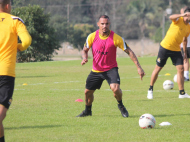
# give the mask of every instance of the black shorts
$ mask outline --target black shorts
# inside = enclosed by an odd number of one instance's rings
[[[183,65],[183,58],[181,52],[182,51],[171,51],[166,49],[161,46],[160,46],[157,59],[156,62],[159,67],[164,67],[164,65],[165,65],[168,58],[169,57],[171,58],[173,65],[177,66],[178,65]]]
[[[103,81],[106,79],[109,85],[113,83],[121,84],[120,83],[120,79],[118,71],[118,68],[116,67],[114,68],[113,68],[108,71],[99,73],[93,72],[91,71],[87,78],[86,83],[86,89],[93,90],[100,89]]]
[[[190,58],[190,47],[187,47],[187,58]],[[181,48],[182,55],[184,56],[183,48]]]
[[[6,76],[0,76],[0,104],[4,106],[8,109],[10,107],[12,100],[13,93],[14,89],[14,85],[15,79],[14,77]]]

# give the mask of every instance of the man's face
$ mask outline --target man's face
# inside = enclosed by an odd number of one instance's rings
[[[104,33],[110,32],[109,31],[110,22],[109,19],[105,18],[100,18],[97,24],[99,28],[100,31]]]

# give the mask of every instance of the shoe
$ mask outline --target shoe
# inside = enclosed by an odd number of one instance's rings
[[[184,81],[188,81],[190,80],[184,77]]]
[[[82,113],[75,117],[81,117],[92,116],[92,111],[89,113],[88,113],[84,110],[83,112],[82,110]]]
[[[179,98],[181,99],[184,98],[190,98],[190,96],[186,93],[183,95],[179,94]]]
[[[121,107],[118,105],[119,110],[120,110],[123,117],[128,117],[129,116],[128,112],[125,107],[126,106]]]
[[[153,91],[152,90],[148,90],[147,98],[149,99],[153,99]]]

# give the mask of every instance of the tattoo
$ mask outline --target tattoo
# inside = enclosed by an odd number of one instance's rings
[[[133,62],[137,65],[137,67],[141,68],[141,67],[136,56],[132,50],[128,47],[125,51],[129,56]]]

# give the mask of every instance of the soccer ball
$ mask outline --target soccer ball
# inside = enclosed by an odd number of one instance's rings
[[[177,74],[176,74],[173,79],[175,83],[176,81],[177,83]]]
[[[140,116],[139,121],[139,126],[143,129],[154,128],[156,123],[156,121],[153,115],[149,114],[144,114]]]
[[[174,83],[170,80],[166,80],[165,82],[164,80],[163,86],[164,90],[169,90],[173,89],[174,85]]]

